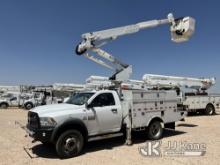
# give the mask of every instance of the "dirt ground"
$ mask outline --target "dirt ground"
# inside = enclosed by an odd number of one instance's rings
[[[31,144],[31,137],[25,137],[26,134],[24,129],[22,129],[26,122],[27,111],[19,109],[9,109],[5,110],[0,110],[0,164],[4,165],[19,164],[23,165],[26,164],[39,164],[43,165],[56,164],[84,164],[94,165],[103,164],[134,164],[161,164],[165,165],[188,164],[220,164],[220,115],[208,116],[198,115],[187,117],[185,122],[176,122],[176,131],[165,130],[164,135],[165,136],[162,140],[162,150],[166,147],[169,141],[173,142],[175,141],[179,142],[200,143],[204,143],[206,147],[206,152],[204,156],[168,156],[152,157],[140,155],[139,148],[144,146],[147,139],[144,133],[140,133],[133,135],[134,139],[134,144],[131,146],[125,146],[122,138],[116,138],[89,143],[82,155],[74,158],[63,160],[59,159],[52,147],[45,146],[38,142]],[[33,149],[27,151],[34,158],[32,158],[25,152],[24,147]]]

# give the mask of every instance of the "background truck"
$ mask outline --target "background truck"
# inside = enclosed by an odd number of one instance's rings
[[[62,103],[64,98],[68,96],[71,92],[83,89],[83,85],[79,84],[59,84],[57,83],[52,86],[26,86],[22,85],[18,86],[2,86],[1,88],[6,90],[2,90],[0,96],[0,108],[2,109],[6,109],[9,107],[20,107],[29,110],[37,106],[49,104]],[[8,89],[10,89],[10,91],[5,91]]]
[[[63,100],[59,95],[58,97],[57,91],[56,91],[53,89],[38,89],[33,91],[32,92],[32,96],[27,99],[24,100],[21,106],[22,107],[26,109],[27,110],[29,110],[33,108],[34,107],[44,105],[54,104],[58,103],[62,103],[63,101]]]
[[[212,115],[216,113],[219,113],[220,109],[220,94],[210,94],[206,91],[216,83],[216,82],[215,78],[197,78],[183,77],[169,76],[161,75],[149,74],[145,74],[143,77],[144,84],[145,83],[154,88],[160,89],[164,89],[168,90],[171,89],[175,89],[176,90],[181,104],[187,107],[189,113],[190,112],[203,112],[207,115]],[[188,90],[191,89],[191,91]]]
[[[12,107],[19,106],[20,104],[20,92],[4,92],[0,97],[0,109],[6,109],[10,106]]]
[[[194,93],[186,94],[188,93],[184,94],[183,95],[182,104],[188,107],[188,112],[202,112],[207,115],[212,115],[220,112],[220,94],[205,94],[203,95]]]
[[[193,18],[189,17],[185,17],[178,19],[174,19],[173,15],[169,14],[167,19],[147,21],[132,25],[84,34],[82,36],[83,40],[76,48],[76,54],[81,55],[99,64],[108,68],[113,69],[113,67],[89,54],[88,51],[91,51],[112,63],[116,68],[114,74],[109,78],[113,85],[99,90],[85,91],[77,93],[65,103],[54,105],[48,105],[37,107],[29,111],[28,116],[27,131],[31,137],[44,143],[53,143],[59,156],[63,158],[73,157],[79,154],[86,142],[119,136],[126,135],[126,144],[130,145],[132,143],[131,136],[132,131],[146,130],[148,135],[149,139],[155,140],[162,137],[163,127],[175,129],[175,122],[181,120],[185,117],[186,113],[183,108],[177,108],[177,96],[176,91],[153,90],[153,91],[143,88],[141,84],[135,84],[129,80],[132,73],[132,66],[121,62],[113,56],[99,48],[112,40],[124,35],[131,34],[143,29],[151,28],[159,25],[168,24],[170,25],[171,36],[173,41],[178,42],[187,41],[194,32],[195,22]]]
[[[22,107],[26,108],[25,105],[25,103],[32,101],[31,103],[33,103],[32,99],[30,99],[34,96],[33,95],[32,93],[25,93],[13,91],[6,91],[8,92],[4,92],[0,97],[0,108],[3,109],[7,109],[9,107]]]

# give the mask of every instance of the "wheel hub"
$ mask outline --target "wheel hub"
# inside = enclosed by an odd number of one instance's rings
[[[71,138],[67,138],[65,142],[64,147],[67,151],[72,151],[76,148],[77,144],[76,146],[77,142],[76,139],[72,137]]]
[[[29,104],[27,106],[28,109],[31,109],[32,106]]]
[[[159,126],[155,125],[153,125],[152,128],[152,133],[155,137],[158,133],[159,135],[160,130],[159,132]]]
[[[208,109],[209,114],[212,114],[213,110],[210,106]]]

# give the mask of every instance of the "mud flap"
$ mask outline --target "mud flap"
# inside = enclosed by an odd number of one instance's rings
[[[164,124],[164,128],[172,129],[175,130],[175,122],[170,123]]]

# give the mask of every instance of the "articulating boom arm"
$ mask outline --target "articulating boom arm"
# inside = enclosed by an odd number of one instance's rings
[[[206,90],[208,89],[215,84],[215,78],[209,78],[211,79],[205,78],[200,78],[182,77],[171,76],[159,75],[149,74],[145,74],[143,77],[143,81],[147,84],[152,86],[163,87],[167,87],[176,88],[184,87],[198,90]]]
[[[82,54],[87,58],[101,65],[111,69],[115,69],[112,66],[97,58],[89,54],[88,53],[89,50],[93,52],[117,66],[115,75],[116,79],[122,76],[123,76],[120,81],[124,79],[128,79],[130,75],[132,72],[132,68],[128,65],[123,63],[118,60],[113,56],[101,49],[99,48],[102,46],[113,40],[117,39],[117,38],[122,36],[127,35],[138,32],[138,31],[159,26],[160,25],[169,24],[170,26],[171,37],[172,41],[177,42],[181,42],[186,41],[191,37],[194,32],[195,26],[195,21],[194,19],[190,17],[186,17],[175,19],[174,20],[174,16],[170,13],[167,17],[166,19],[146,21],[131,25],[124,26],[105,30],[94,32],[86,33],[82,35],[82,41],[76,48],[76,54],[78,55],[82,55]],[[125,73],[121,73],[123,71],[128,68],[129,68]],[[121,75],[117,77],[117,76],[120,73]],[[127,74],[129,75],[124,75],[122,74]]]

